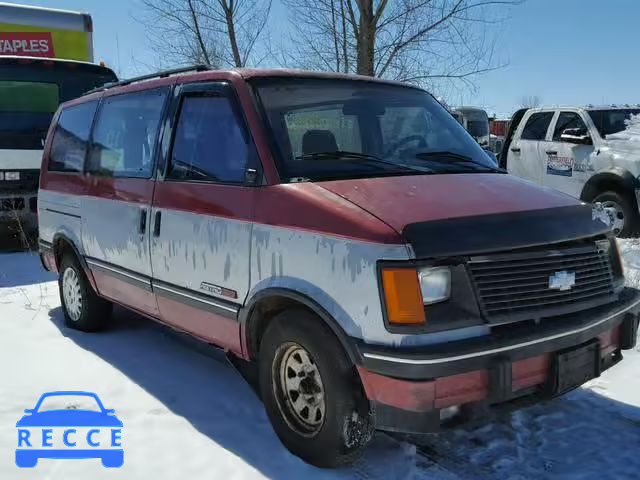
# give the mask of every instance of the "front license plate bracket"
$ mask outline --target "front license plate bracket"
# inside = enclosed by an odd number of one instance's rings
[[[601,372],[600,365],[600,346],[598,340],[595,339],[591,341],[576,347],[559,351],[554,355],[552,366],[549,389],[552,396],[562,395],[582,385],[591,379],[599,377]]]

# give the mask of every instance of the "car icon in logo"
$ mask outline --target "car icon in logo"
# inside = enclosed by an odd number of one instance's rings
[[[16,466],[23,468],[34,468],[40,458],[71,459],[100,458],[104,467],[116,468],[123,465],[124,459],[121,437],[123,424],[114,414],[114,410],[105,408],[97,394],[83,391],[58,391],[43,394],[33,409],[26,409],[25,414],[16,424],[18,431],[18,444],[15,455]]]
[[[568,291],[575,285],[576,281],[575,276],[575,272],[559,271],[550,276],[548,281],[548,285],[549,289],[563,291]]]

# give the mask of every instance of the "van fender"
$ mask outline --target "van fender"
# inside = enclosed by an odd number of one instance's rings
[[[633,194],[633,198],[636,199],[635,191],[640,188],[640,180],[627,170],[621,167],[610,167],[599,171],[587,181],[583,188],[580,196],[580,200],[587,202],[591,201],[600,193],[608,189],[611,189],[611,185],[614,185]]]
[[[241,341],[246,359],[253,359],[258,348],[257,340],[254,336],[259,330],[257,311],[256,307],[262,302],[272,298],[285,299],[293,304],[298,304],[312,311],[334,334],[343,348],[352,364],[356,365],[361,363],[361,358],[350,337],[330,312],[317,301],[306,294],[287,287],[275,287],[267,287],[256,292],[251,297],[240,310],[238,316],[241,333]]]

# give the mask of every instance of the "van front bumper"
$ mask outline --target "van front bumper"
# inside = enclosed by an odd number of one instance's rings
[[[356,343],[360,363],[357,368],[366,394],[375,411],[376,427],[383,430],[422,433],[437,431],[440,427],[442,414],[454,407],[468,407],[506,404],[523,397],[540,400],[562,393],[558,388],[558,368],[564,368],[563,375],[571,377],[573,364],[558,366],[560,361],[576,362],[576,368],[583,368],[580,359],[571,360],[584,352],[594,352],[598,359],[594,361],[596,376],[622,359],[622,350],[634,348],[636,342],[640,307],[640,291],[626,287],[615,303],[569,315],[546,320],[540,324],[515,324],[485,337],[433,346],[414,348],[394,348]]]

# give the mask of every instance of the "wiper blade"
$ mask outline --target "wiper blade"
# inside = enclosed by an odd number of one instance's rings
[[[385,160],[374,155],[357,152],[345,151],[328,151],[326,152],[317,152],[304,154],[296,157],[297,160],[314,159],[320,159],[324,158],[333,159],[340,159],[340,158],[352,160],[369,162],[386,165],[405,171],[424,173],[429,173],[430,171],[419,168],[415,168],[407,165]]]
[[[450,161],[463,162],[470,162],[476,164],[470,157],[464,155],[449,151],[430,151],[428,152],[420,152],[415,155],[417,159],[432,160],[447,159]]]
[[[445,151],[436,151],[432,152],[421,152],[414,155],[417,159],[434,162],[448,164],[454,164],[456,167],[469,168],[473,171],[485,172],[508,173],[505,169],[485,165],[475,162],[472,158],[455,152]]]

